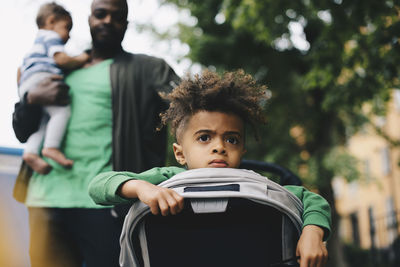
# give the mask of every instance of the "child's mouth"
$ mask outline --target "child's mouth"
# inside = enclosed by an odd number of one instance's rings
[[[224,168],[228,167],[228,163],[226,161],[222,160],[212,160],[209,164],[210,167],[217,168]]]

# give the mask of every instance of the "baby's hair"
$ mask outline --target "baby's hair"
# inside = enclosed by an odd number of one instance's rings
[[[36,18],[36,22],[39,29],[43,28],[45,26],[46,20],[49,16],[54,15],[55,19],[55,20],[59,20],[68,18],[71,19],[71,16],[69,12],[60,5],[59,5],[54,2],[50,3],[47,3],[42,5],[39,10]]]
[[[200,75],[196,75],[192,79],[188,74],[172,92],[165,97],[171,102],[168,110],[161,114],[161,119],[163,126],[171,121],[171,132],[178,141],[190,117],[200,111],[216,111],[233,114],[239,116],[245,124],[250,124],[255,131],[255,137],[258,138],[257,133],[257,125],[266,122],[263,106],[267,99],[266,86],[257,84],[251,75],[247,74],[242,70],[238,70],[233,72],[227,72],[222,75],[206,70]]]

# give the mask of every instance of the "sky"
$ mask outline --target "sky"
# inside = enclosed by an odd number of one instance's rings
[[[0,45],[0,75],[2,83],[0,90],[0,146],[4,147],[19,148],[24,148],[15,137],[12,128],[12,112],[15,104],[18,100],[16,78],[17,68],[21,65],[23,57],[31,47],[38,28],[35,22],[36,14],[41,4],[49,2],[45,0],[14,0],[12,1],[3,1],[0,11],[0,32],[2,36],[2,41]],[[198,72],[200,67],[192,64],[188,59],[177,60],[189,52],[188,46],[175,40],[161,42],[147,31],[139,31],[137,25],[152,25],[159,31],[163,32],[172,28],[175,23],[182,20],[188,23],[192,20],[188,12],[176,10],[172,5],[164,5],[160,7],[157,0],[128,0],[129,10],[128,19],[129,25],[122,45],[126,51],[136,53],[143,53],[163,58],[172,66],[178,75],[182,75],[187,72]],[[91,0],[58,0],[57,3],[62,5],[71,13],[73,21],[73,27],[70,34],[71,38],[66,45],[66,52],[71,55],[76,55],[91,46],[91,39],[88,24]]]

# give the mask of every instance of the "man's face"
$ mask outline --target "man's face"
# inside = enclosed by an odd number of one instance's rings
[[[236,115],[217,112],[200,111],[193,115],[189,120],[179,139],[179,144],[175,143],[173,146],[176,159],[182,165],[187,165],[188,169],[205,168],[238,168],[240,164],[241,158],[245,152],[244,143],[244,128],[242,119]]]
[[[123,39],[125,32],[127,28],[127,6],[125,0],[94,0],[91,7],[91,14],[89,17],[89,24],[93,42],[93,46],[96,48],[107,49],[112,49],[119,48]]]

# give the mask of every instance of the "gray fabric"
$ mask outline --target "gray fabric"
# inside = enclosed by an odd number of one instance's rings
[[[221,199],[192,199],[190,203],[194,213],[216,213],[225,212],[228,204],[228,200],[227,198],[223,198]]]
[[[199,199],[208,200],[234,198],[242,198],[273,207],[280,211],[287,216],[288,220],[283,220],[282,244],[288,244],[295,233],[298,237],[301,233],[302,221],[301,216],[303,212],[303,206],[300,200],[286,189],[279,185],[252,171],[240,169],[218,168],[202,168],[179,173],[170,179],[160,184],[160,186],[171,188],[187,199]],[[142,218],[150,213],[149,207],[141,202],[137,200],[132,206],[125,220],[120,240],[121,245],[120,266],[125,267],[133,267],[138,265],[133,248],[131,237],[134,229],[139,226]],[[184,187],[209,186],[216,186],[230,184],[240,184],[240,191],[212,191],[190,192],[184,192]],[[205,205],[200,212],[215,212],[215,207]],[[283,246],[283,256],[294,255],[295,251],[287,251],[288,245]],[[149,261],[148,255],[143,255],[145,263]],[[224,209],[217,208],[222,211]]]
[[[148,256],[147,244],[147,240],[145,232],[145,223],[141,223],[139,227],[139,234],[140,244],[142,244],[142,257],[144,261],[143,264],[144,266],[142,267],[150,267],[150,260]]]
[[[36,154],[39,154],[39,150],[41,146],[44,138],[43,147],[52,148],[59,148],[63,139],[65,132],[70,116],[70,105],[66,106],[44,106],[44,113],[38,131],[32,134],[28,139],[26,143],[25,152]],[[41,72],[33,74],[22,83],[19,88],[19,95],[21,99],[24,94],[32,88],[36,87],[42,80],[53,75],[53,74],[45,72]]]
[[[296,254],[295,250],[296,246],[292,246],[289,244],[293,241],[288,237],[294,236],[297,234],[301,234],[296,230],[298,229],[293,228],[293,224],[291,220],[287,217],[285,215],[282,219],[282,258],[284,259],[288,259],[292,257]]]

